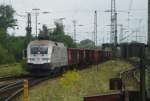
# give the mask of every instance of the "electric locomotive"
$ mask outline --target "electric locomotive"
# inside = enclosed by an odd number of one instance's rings
[[[67,48],[63,45],[65,44],[61,43],[45,40],[34,40],[36,41],[32,41],[28,44],[27,49],[27,70],[31,72],[45,72],[49,71],[48,72],[57,70],[62,68],[63,67],[67,66]]]

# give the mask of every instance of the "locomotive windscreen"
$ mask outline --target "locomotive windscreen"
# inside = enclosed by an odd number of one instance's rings
[[[31,48],[31,54],[48,54],[48,47],[45,45],[32,45]]]

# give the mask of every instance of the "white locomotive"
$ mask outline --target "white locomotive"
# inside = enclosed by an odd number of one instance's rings
[[[67,48],[63,45],[65,44],[61,43],[45,40],[34,40],[36,41],[32,41],[28,44],[27,51],[27,67],[28,71],[34,72],[38,71],[36,72],[42,72],[40,71],[44,72],[52,70],[59,69],[60,67],[64,67],[67,66],[68,62],[67,61]]]

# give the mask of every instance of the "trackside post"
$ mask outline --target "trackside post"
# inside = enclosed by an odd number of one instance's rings
[[[23,95],[24,93],[23,97],[23,101],[29,101],[29,97],[28,86],[28,80],[24,80],[24,91]]]

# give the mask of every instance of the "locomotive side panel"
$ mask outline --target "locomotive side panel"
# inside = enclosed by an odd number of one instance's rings
[[[51,60],[52,67],[50,68],[54,69],[60,67],[58,68],[65,66],[67,66],[68,65],[67,58],[68,60],[67,55],[67,49],[64,47],[53,46]]]

